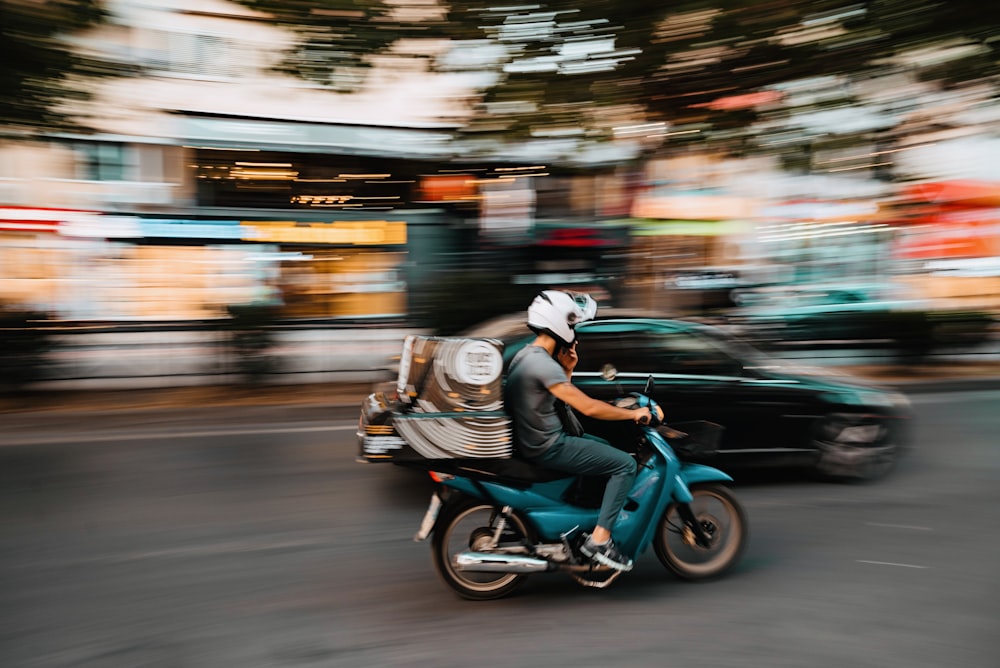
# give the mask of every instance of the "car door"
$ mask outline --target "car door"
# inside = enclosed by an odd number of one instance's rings
[[[815,452],[809,435],[815,419],[822,414],[816,391],[792,376],[769,373],[765,371],[770,361],[745,343],[715,328],[697,326],[694,332],[731,357],[740,361],[740,370],[733,382],[725,384],[725,394],[719,398],[727,403],[717,414],[724,416],[717,421],[727,427],[725,443],[732,451],[748,457],[778,455],[788,463],[803,458],[807,461]]]
[[[579,344],[577,350],[580,360],[572,381],[590,395],[607,401],[628,392],[643,392],[648,378],[652,376],[654,385],[650,394],[663,407],[668,422],[680,422],[692,420],[708,420],[722,424],[734,424],[739,413],[733,410],[730,394],[738,390],[742,365],[710,342],[683,328],[648,322],[597,322],[578,329]],[[618,371],[615,383],[602,379],[602,370],[609,363]],[[587,428],[601,431],[603,435],[615,429],[606,425],[586,424]]]

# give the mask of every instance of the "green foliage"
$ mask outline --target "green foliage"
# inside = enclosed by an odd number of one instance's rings
[[[44,375],[46,364],[46,356],[53,346],[53,341],[45,325],[49,320],[48,314],[41,312],[0,308],[0,391],[16,391],[30,383],[41,379]]]
[[[362,84],[365,71],[371,67],[371,57],[384,52],[397,40],[408,32],[407,24],[393,20],[392,7],[382,0],[370,0],[363,2],[352,0],[243,0],[242,4],[275,17],[278,24],[288,28],[297,34],[298,40],[285,55],[277,70],[341,91],[354,91]]]
[[[490,70],[496,74],[495,83],[485,91],[467,130],[515,139],[569,131],[590,139],[606,138],[614,123],[639,118],[734,133],[758,120],[757,109],[712,107],[718,99],[756,92],[784,81],[834,74],[858,74],[878,68],[905,48],[935,45],[946,39],[960,39],[979,46],[978,52],[948,64],[932,74],[948,81],[991,80],[996,71],[1000,13],[984,11],[982,4],[966,0],[879,0],[854,4],[833,0],[736,0],[657,2],[653,0],[575,2],[552,0],[536,5],[499,5],[481,0],[455,0],[441,5],[443,16],[426,6],[389,4],[382,0],[243,0],[244,4],[273,14],[302,38],[282,68],[334,88],[340,84],[337,72],[358,72],[369,64],[368,56],[388,50],[396,39],[447,38],[460,42],[497,47],[494,62],[473,64],[475,53],[465,65],[439,64],[443,69]]]
[[[89,82],[94,78],[123,75],[133,72],[133,67],[108,62],[86,56],[71,46],[68,36],[99,24],[108,18],[100,0],[48,0],[44,2],[29,2],[1,0],[2,16],[0,20],[0,115],[0,133],[17,135],[45,130],[82,131],[86,124],[80,103],[90,99]]]

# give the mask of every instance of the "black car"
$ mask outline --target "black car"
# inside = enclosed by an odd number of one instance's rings
[[[875,480],[890,470],[907,444],[912,411],[907,397],[852,377],[796,367],[767,356],[717,327],[686,320],[614,317],[585,322],[577,326],[579,362],[572,381],[591,397],[609,400],[630,392],[642,392],[651,376],[653,384],[650,394],[663,407],[668,424],[707,420],[725,427],[713,465],[723,468],[807,466],[828,477]],[[504,363],[534,339],[521,316],[491,321],[464,333],[468,336],[497,338],[504,342]],[[622,423],[584,421],[587,431],[617,442],[615,430],[627,427]],[[605,378],[610,368],[615,371],[615,380]]]

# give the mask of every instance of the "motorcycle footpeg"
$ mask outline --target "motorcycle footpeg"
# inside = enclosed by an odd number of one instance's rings
[[[575,564],[581,564],[590,561],[580,553],[580,547],[586,538],[586,534],[580,530],[580,526],[574,526],[573,528],[560,535],[561,540],[565,548],[567,553]]]

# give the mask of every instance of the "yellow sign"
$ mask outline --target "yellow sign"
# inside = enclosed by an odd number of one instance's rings
[[[241,221],[241,226],[248,232],[242,237],[246,240],[263,242],[344,245],[402,245],[406,243],[406,223],[402,221],[373,221],[302,222],[290,221]]]

